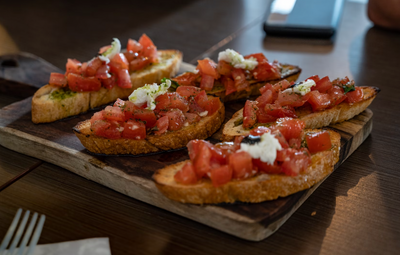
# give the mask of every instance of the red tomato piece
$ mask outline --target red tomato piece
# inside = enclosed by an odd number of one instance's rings
[[[204,109],[208,101],[208,98],[206,93],[203,89],[194,99],[197,103],[198,105]]]
[[[211,172],[210,178],[214,187],[218,187],[223,185],[229,182],[232,178],[232,170],[230,166],[229,165],[225,165],[218,168],[212,169]]]
[[[283,149],[289,148],[289,145],[286,139],[279,130],[280,129],[273,128],[275,127],[271,127],[271,134],[274,135],[274,136],[279,142]]]
[[[269,63],[267,58],[261,53],[255,53],[257,54],[253,54],[245,56],[246,59],[253,57],[257,59],[258,64],[251,72],[254,78],[259,81],[271,80],[276,79],[280,79],[281,75],[278,67],[274,63],[272,64]]]
[[[123,111],[120,107],[114,106],[108,106],[104,109],[103,114],[103,116],[105,119],[119,121],[125,121],[125,115]]]
[[[363,100],[364,96],[363,91],[361,87],[355,87],[355,91],[348,92],[346,95],[347,97],[347,102],[350,104],[352,104]]]
[[[156,97],[155,101],[156,105],[155,111],[158,112],[167,110],[170,107],[171,103],[170,98],[168,94],[169,93],[165,93],[165,94],[160,95]]]
[[[116,84],[116,76],[111,74],[111,77],[110,77],[106,79],[102,79],[101,82],[102,86],[106,88],[107,89],[112,89]]]
[[[260,126],[256,128],[251,130],[250,133],[251,135],[256,136],[260,136],[265,133],[270,133],[271,131],[268,127]]]
[[[232,71],[232,77],[237,91],[241,91],[245,90],[249,88],[249,84],[246,78],[244,71],[241,69],[234,68]]]
[[[275,128],[278,129],[285,138],[288,141],[293,138],[299,138],[302,132],[305,127],[305,122],[301,120],[297,119],[289,118],[281,118],[276,120],[277,124],[273,127],[271,128]]]
[[[52,72],[50,76],[49,84],[61,87],[66,87],[68,83],[67,80],[66,76],[63,74],[58,73],[54,73]]]
[[[311,133],[307,134],[306,137],[307,146],[310,153],[316,153],[320,151],[330,150],[332,146],[330,137],[329,132],[325,131],[321,131],[323,132]]]
[[[201,118],[198,114],[192,113],[184,113],[184,114],[186,118],[186,122],[188,122],[190,124],[198,122],[202,119]]]
[[[200,146],[201,143],[208,143],[207,141],[195,139],[190,141],[189,141],[188,145],[187,143],[188,153],[190,158],[193,162],[196,157],[198,153]]]
[[[118,78],[117,83],[119,87],[124,88],[132,88],[132,85],[128,70],[127,69],[123,69],[118,72]]]
[[[256,114],[257,114],[257,122],[260,123],[267,123],[275,121],[277,118],[270,115],[266,112],[264,108],[259,108]]]
[[[140,56],[135,59],[129,62],[129,70],[132,71],[140,70],[147,66],[151,63],[151,59],[147,57],[141,56]]]
[[[209,173],[211,169],[210,168],[211,152],[209,146],[206,142],[203,142],[198,145],[198,150],[194,159],[193,162],[194,167],[198,178],[201,178],[205,176]]]
[[[169,98],[170,100],[170,104],[168,108],[173,109],[179,109],[183,112],[185,112],[189,111],[189,106],[187,100],[179,94],[175,92],[171,93],[168,93]]]
[[[191,113],[195,113],[199,114],[205,111],[204,108],[200,107],[198,103],[196,102],[194,98],[190,98],[188,104],[189,102],[189,112]]]
[[[311,163],[311,159],[307,152],[293,150],[293,149],[288,149],[288,151],[290,150],[290,160],[287,160],[283,162],[281,166],[282,168],[282,172],[289,176],[296,176],[300,173],[307,169],[308,165]]]
[[[95,76],[97,72],[98,69],[103,65],[103,61],[98,57],[97,57],[89,61],[85,71],[85,76],[90,77]]]
[[[97,91],[101,88],[101,84],[100,80],[94,77],[84,77],[79,74],[72,73],[68,73],[67,78],[68,83],[69,87],[72,91],[84,92],[85,91]]]
[[[187,185],[197,183],[198,179],[196,175],[195,170],[192,163],[191,162],[187,162],[182,168],[182,169],[175,174],[174,178],[176,182]]]
[[[158,63],[158,59],[157,48],[154,46],[150,46],[148,47],[143,49],[142,51],[142,55],[150,60],[150,63]]]
[[[272,165],[266,162],[264,162],[259,159],[252,159],[252,162],[255,168],[257,168],[259,172],[261,172],[269,174],[278,174],[282,173],[282,169],[281,168],[276,162]]]
[[[106,79],[110,78],[109,69],[110,69],[108,65],[104,64],[98,68],[96,72],[95,77],[99,79]]]
[[[146,48],[151,46],[155,46],[153,42],[146,34],[142,34],[142,35],[139,39],[138,43],[144,47],[142,48]]]
[[[71,73],[80,74],[82,65],[81,62],[75,59],[68,59],[67,62],[66,67],[66,71],[65,75],[68,75],[66,74]]]
[[[198,60],[198,64],[197,68],[200,72],[202,76],[206,75],[210,76],[214,79],[219,79],[220,77],[220,76],[216,68],[217,68],[217,66],[215,62],[208,58],[202,60]]]
[[[112,106],[117,107],[123,108],[125,105],[125,101],[119,98],[118,98],[114,104],[114,105]]]
[[[291,92],[282,92],[282,91],[278,93],[278,97],[275,102],[275,104],[282,106],[286,106],[299,107],[303,105],[304,105],[305,101],[306,103],[310,97],[310,93],[307,93],[307,94],[303,96],[300,94],[295,93]]]
[[[167,131],[169,126],[169,118],[168,116],[164,116],[160,118],[159,118],[156,123],[157,131],[154,131],[154,134],[157,135],[161,135]]]
[[[207,103],[204,106],[204,110],[208,111],[207,116],[209,116],[215,113],[220,107],[220,101],[218,97],[215,97],[208,99]]]
[[[146,128],[151,128],[155,126],[157,121],[156,115],[155,114],[152,110],[146,109],[137,109],[134,111],[133,118],[134,119],[138,121],[144,122]]]
[[[306,79],[307,81],[309,79],[314,80],[315,83],[317,83],[320,79],[318,75],[313,75],[315,76],[312,76]],[[314,87],[310,88],[313,90],[316,88]]]
[[[200,73],[195,74],[195,73],[190,72],[186,72],[181,75],[178,76],[172,79],[172,80],[176,81],[179,85],[184,86],[196,86],[196,82],[200,82],[198,80],[200,77]]]
[[[185,117],[183,114],[181,110],[177,109],[170,109],[172,110],[165,112],[160,113],[165,116],[168,116],[169,120],[169,123],[168,130],[176,131],[182,128],[186,118]]]
[[[310,95],[310,97],[308,101],[311,105],[313,109],[313,111],[318,111],[322,110],[326,108],[331,104],[329,95],[327,94],[321,94],[318,90],[314,90],[309,93]]]
[[[91,126],[91,128],[96,136],[104,137],[110,139],[117,139],[121,138],[121,135],[120,126],[118,122],[114,121],[97,120],[95,120]]]
[[[259,108],[261,108],[265,107],[266,104],[270,104],[273,103],[274,99],[273,96],[273,92],[271,90],[267,90],[260,96],[255,100],[259,103],[258,104]]]
[[[127,47],[127,51],[138,52],[140,52],[143,48],[143,46],[135,40],[131,39],[128,39]]]
[[[225,90],[225,95],[228,95],[236,91],[237,91],[237,87],[236,89],[234,81],[230,78],[226,76],[222,76],[221,81],[224,86],[226,91]]]
[[[214,79],[213,77],[209,75],[203,74],[201,78],[200,87],[203,90],[209,91],[213,89],[214,83]]]
[[[95,121],[100,120],[105,120],[104,116],[103,115],[103,111],[98,111],[100,112],[96,112],[92,117],[90,120],[90,121],[92,125]]]
[[[232,168],[233,172],[233,178],[236,179],[242,179],[250,177],[255,174],[253,171],[252,159],[249,153],[248,153],[244,151],[239,151],[241,152],[236,152],[230,155],[229,158],[229,166]]]
[[[332,83],[327,75],[317,82],[316,81],[316,86],[311,90],[317,90],[321,93],[325,93],[330,89],[332,88]]]
[[[334,85],[331,89],[327,90],[329,91],[327,92],[330,97],[331,105],[329,106],[334,106],[339,104],[344,101],[347,97],[344,93],[344,89],[338,86]]]
[[[145,124],[139,121],[132,120],[128,120],[128,121],[124,123],[124,129],[122,133],[122,137],[125,138],[130,139],[141,140],[146,138],[146,128]]]
[[[190,97],[195,96],[201,92],[201,89],[197,87],[191,86],[179,86],[176,91],[176,93],[177,93],[183,97],[187,99]]]
[[[258,111],[257,102],[255,101],[247,100],[244,107],[243,116],[243,127],[247,129],[247,128],[251,128],[256,122],[257,124],[257,109]]]
[[[217,70],[220,75],[224,75],[228,76],[230,75],[232,70],[233,70],[233,66],[229,63],[223,60],[218,61]]]
[[[264,108],[264,112],[269,115],[274,117],[275,118],[281,118],[286,117],[297,118],[297,116],[294,109],[288,106],[281,106],[273,104],[266,104]]]
[[[290,148],[299,149],[301,148],[301,142],[302,142],[300,138],[290,138],[292,139],[288,140],[288,143]]]
[[[127,51],[123,53],[128,62],[129,63],[134,60],[138,58],[139,57],[139,53],[138,52],[134,52],[129,50],[129,52],[127,49]]]
[[[115,55],[111,60],[111,62],[117,63],[117,64],[121,66],[122,69],[128,69],[129,65],[128,61],[124,54],[123,53],[119,53]]]
[[[135,111],[139,109],[141,109],[132,102],[128,101],[126,101],[124,107],[123,106],[123,111],[125,116],[125,120],[132,119],[134,118]]]

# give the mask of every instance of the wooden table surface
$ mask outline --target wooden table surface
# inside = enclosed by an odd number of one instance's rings
[[[207,56],[216,60],[218,52],[227,48],[232,48],[244,54],[263,52],[269,59],[299,65],[303,70],[300,80],[316,74],[333,78],[347,76],[354,79],[358,85],[380,87],[381,92],[370,107],[374,114],[372,134],[315,192],[274,235],[260,242],[252,242],[243,240],[123,195],[54,165],[17,153],[0,146],[0,186],[16,177],[35,164],[42,164],[0,192],[0,238],[4,235],[16,211],[20,207],[45,214],[47,218],[39,243],[50,243],[96,237],[109,237],[112,254],[335,254],[398,254],[400,247],[400,132],[398,69],[400,65],[400,33],[388,31],[373,27],[366,17],[366,4],[350,1],[346,3],[340,26],[334,43],[266,36],[262,29],[263,17],[269,2],[261,0],[245,1],[112,1],[104,4],[79,1],[66,1],[51,4],[44,1],[0,1],[0,54],[22,51],[36,55],[63,69],[67,58],[76,58],[83,61],[90,60],[100,46],[109,44],[114,36],[125,42],[130,38],[137,38],[143,33],[149,34],[159,49],[174,48],[184,51],[184,62],[195,64],[196,60]],[[0,94],[0,108],[23,98]]]

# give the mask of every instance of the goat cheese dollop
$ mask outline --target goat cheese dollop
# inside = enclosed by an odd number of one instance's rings
[[[252,57],[248,58],[250,59],[245,59],[242,55],[235,51],[230,49],[226,49],[225,51],[219,53],[218,57],[218,61],[223,60],[231,64],[233,67],[238,68],[249,70],[253,70],[258,64],[256,58]]]
[[[291,88],[289,88],[283,91],[285,93],[297,93],[302,95],[303,96],[310,92],[311,92],[311,87],[316,86],[316,84],[314,80],[310,79],[307,80],[302,82]]]
[[[160,95],[162,95],[166,93],[171,85],[171,81],[167,78],[165,82],[158,85],[156,83],[152,84],[147,84],[144,86],[137,89],[129,96],[129,100],[139,107],[140,107],[146,103],[147,103],[147,105],[146,109],[154,110],[156,107],[155,99]]]
[[[277,151],[282,149],[282,147],[277,139],[273,135],[269,133],[266,133],[261,136],[261,141],[257,143],[253,144],[251,144],[241,143],[239,152],[240,151],[245,151],[249,153],[252,157],[252,158],[257,159],[259,158],[262,162],[266,162],[270,164],[271,165],[273,165],[277,155]]]

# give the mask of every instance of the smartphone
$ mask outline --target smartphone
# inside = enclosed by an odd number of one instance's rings
[[[267,35],[273,35],[297,37],[331,38],[336,32],[341,16],[343,10],[344,0],[274,0],[271,4],[266,16],[266,19],[264,23],[264,29]]]

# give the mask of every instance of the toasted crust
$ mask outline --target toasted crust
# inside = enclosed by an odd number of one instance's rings
[[[304,107],[296,108],[296,115],[305,122],[307,128],[319,128],[331,125],[332,124],[339,123],[352,118],[366,109],[374,99],[379,91],[379,89],[374,87],[362,87],[364,94],[364,99],[361,101],[351,105],[344,102],[332,108],[318,112],[312,112],[312,109],[308,107]],[[250,129],[244,129],[242,125],[236,125],[236,123],[243,119],[243,108],[235,113],[229,121],[224,125],[222,139],[224,141],[231,141],[235,138],[233,137],[242,135],[245,136],[250,133]],[[262,126],[264,124],[258,124]]]
[[[317,153],[311,156],[312,162],[306,171],[294,177],[282,175],[270,174],[261,174],[251,178],[243,180],[233,180],[224,185],[217,188],[213,186],[210,180],[204,179],[193,185],[185,185],[177,183],[174,179],[174,175],[179,171],[188,160],[167,167],[157,171],[153,176],[156,185],[161,192],[170,199],[184,203],[203,204],[228,203],[232,203],[236,201],[256,203],[264,201],[277,199],[279,197],[284,197],[302,190],[309,188],[322,180],[332,172],[339,159],[340,135],[334,131],[330,131],[332,146],[331,150]],[[305,132],[312,132],[318,130],[308,130]]]
[[[198,122],[185,127],[177,131],[169,131],[161,136],[153,135],[149,135],[143,140],[137,140],[121,138],[119,139],[108,139],[94,135],[90,129],[90,119],[79,123],[72,129],[85,148],[92,152],[97,153],[113,155],[130,154],[134,155],[174,149],[185,147],[190,140],[195,139],[206,139],[219,129],[223,122],[225,115],[225,110],[224,106],[220,101],[220,108],[214,114],[203,118]]]
[[[301,69],[297,66],[285,64],[282,65],[282,74],[280,79],[272,80],[268,81],[258,82],[254,80],[250,82],[250,90],[248,91],[246,90],[238,92],[234,92],[228,95],[225,95],[225,89],[223,85],[217,86],[219,85],[214,86],[213,90],[207,92],[207,94],[216,96],[221,98],[220,99],[224,102],[234,101],[239,99],[246,98],[252,96],[260,95],[259,89],[267,83],[274,84],[284,79],[288,80],[289,82],[296,81],[301,73]]]
[[[102,87],[99,91],[87,92],[79,92],[65,99],[52,99],[50,95],[53,92],[57,90],[62,92],[64,89],[50,85],[46,85],[39,89],[34,95],[32,99],[32,121],[35,123],[42,123],[51,122],[81,113],[86,111],[89,109],[115,101],[118,98],[125,99],[136,89],[148,83],[159,83],[162,78],[166,77],[168,78],[176,75],[182,60],[182,53],[176,50],[160,50],[158,51],[160,63],[145,68],[145,69],[131,73],[132,88],[126,89],[115,86],[109,90]]]

